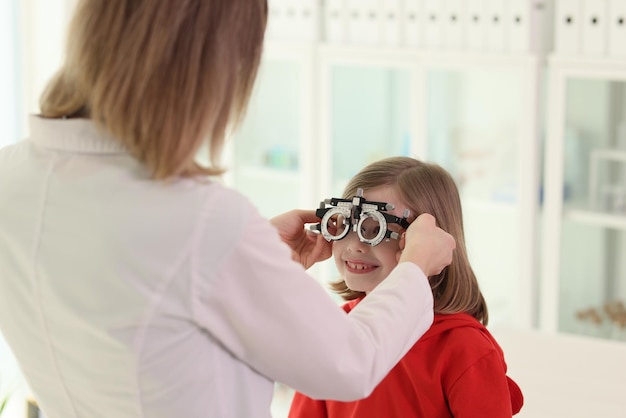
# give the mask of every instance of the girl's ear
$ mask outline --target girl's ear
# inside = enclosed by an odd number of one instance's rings
[[[406,232],[402,232],[399,238],[398,239],[399,246],[399,250],[396,254],[396,261],[398,264],[403,250],[405,246],[405,238]]]

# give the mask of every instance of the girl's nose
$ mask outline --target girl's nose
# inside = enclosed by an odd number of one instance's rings
[[[352,252],[365,253],[372,247],[368,244],[360,241],[357,233],[351,230],[344,239],[348,241],[347,249]]]

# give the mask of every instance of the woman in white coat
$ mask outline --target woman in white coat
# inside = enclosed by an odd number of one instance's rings
[[[47,418],[268,417],[274,380],[282,382],[314,398],[350,400],[366,396],[432,323],[432,295],[426,278],[450,262],[455,240],[436,226],[434,218],[424,214],[408,228],[395,272],[347,316],[304,269],[331,254],[329,244],[320,237],[306,235],[303,223],[316,221],[313,211],[293,211],[270,222],[261,217],[245,197],[209,179],[222,173],[219,158],[226,133],[243,115],[260,60],[267,15],[267,0],[80,0],[71,24],[65,61],[41,97],[41,114],[31,116],[29,138],[0,150],[0,329]],[[193,157],[207,143],[211,165],[199,166]]]

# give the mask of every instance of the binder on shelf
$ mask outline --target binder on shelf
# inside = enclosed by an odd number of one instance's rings
[[[285,0],[274,0],[268,3],[268,18],[266,32],[266,38],[274,40],[275,39],[280,39],[284,34],[285,4]]]
[[[282,20],[282,25],[281,29],[283,33],[281,39],[302,40],[304,36],[303,37],[304,28],[298,24],[300,15],[299,4],[294,0],[280,0],[284,5],[284,17]]]
[[[268,23],[266,34],[267,39],[282,40],[309,41],[315,41],[320,39],[320,4],[318,0],[272,0],[269,4]]]
[[[553,14],[553,9],[549,0],[509,0],[509,5],[506,18],[508,25],[508,50],[512,52],[529,52],[546,53],[552,50],[553,46],[553,35],[552,24],[554,19]]]
[[[503,0],[486,0],[484,3],[487,17],[486,22],[486,50],[493,52],[504,52],[508,42],[507,38],[508,26],[505,20],[507,5]]]
[[[443,17],[443,9],[441,0],[423,0],[424,20],[424,45],[426,49],[440,49],[443,45],[443,27],[442,23]]]
[[[531,30],[534,29],[536,30],[539,22],[532,22],[534,4],[532,0],[509,0],[509,6],[505,20],[509,27],[508,50],[515,52],[528,52],[534,49],[531,40]]]
[[[556,4],[555,21],[554,25],[555,35],[555,52],[565,54],[578,54],[581,49],[582,19],[582,5],[581,0],[557,0]]]
[[[485,4],[487,0],[467,0],[466,11],[466,20],[467,40],[466,45],[469,50],[476,51],[482,51],[486,49],[487,37],[487,16]]]
[[[348,0],[347,15],[347,39],[349,43],[356,44],[374,45],[379,43],[379,17],[380,11],[377,0]]]
[[[608,24],[607,39],[607,50],[608,55],[616,57],[626,57],[626,0],[609,0],[608,5],[608,15],[607,20]]]
[[[347,40],[347,7],[346,0],[325,0],[324,17],[324,38],[326,42],[333,43],[345,43]]]
[[[295,19],[292,20],[291,26],[292,30],[296,35],[299,40],[310,41],[316,41],[320,39],[320,4],[318,0],[290,0],[291,5],[294,7],[295,13]]]
[[[442,43],[445,49],[459,50],[465,48],[466,43],[465,35],[466,37],[466,0],[441,0],[442,8],[442,13],[441,11],[442,21],[442,25],[443,39]]]
[[[581,53],[586,55],[601,56],[606,54],[607,48],[608,13],[606,0],[582,0],[582,8]]]
[[[378,42],[382,45],[391,46],[398,46],[402,44],[402,37],[404,22],[401,18],[402,13],[401,0],[381,0],[380,5],[379,22],[379,34],[380,38]]]
[[[422,6],[422,0],[404,0],[404,6],[402,9],[402,29],[403,36],[402,43],[408,47],[419,48],[424,46],[424,34],[425,12]]]

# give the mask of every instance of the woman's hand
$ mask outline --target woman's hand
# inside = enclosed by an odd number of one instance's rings
[[[401,237],[400,244],[401,251],[398,255],[398,262],[409,261],[415,263],[420,267],[426,276],[431,276],[439,274],[442,270],[452,262],[452,258],[453,252],[456,246],[456,242],[452,236],[437,226],[435,218],[431,215],[426,213],[421,215],[414,221],[410,225],[405,234]]]
[[[275,217],[270,220],[271,224],[277,229],[281,238],[292,250],[292,259],[300,263],[307,269],[317,262],[328,259],[332,254],[332,247],[331,243],[326,241],[321,234],[316,233],[305,228],[305,224],[310,223],[315,223],[320,221],[313,210],[292,210]]]

